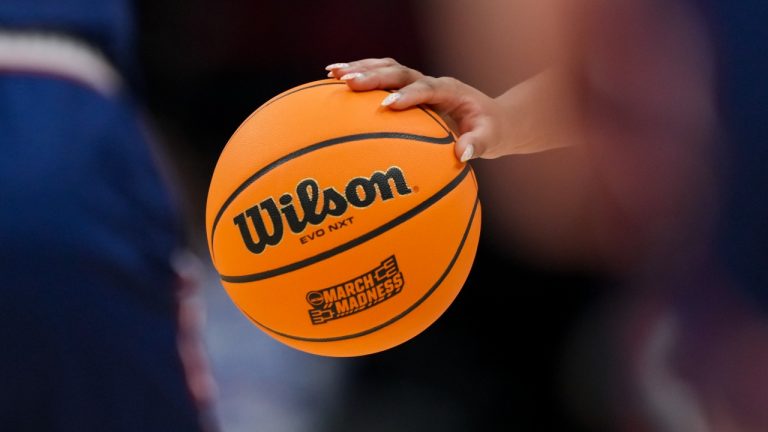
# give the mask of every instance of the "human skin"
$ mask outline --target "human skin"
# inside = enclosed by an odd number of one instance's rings
[[[573,127],[569,110],[566,105],[568,98],[561,97],[567,90],[560,75],[554,71],[545,71],[511,88],[497,97],[492,97],[458,79],[450,77],[432,77],[403,65],[391,58],[371,59],[328,65],[329,76],[345,81],[352,90],[361,91],[380,89],[397,89],[382,101],[382,105],[392,110],[401,110],[422,104],[428,104],[449,121],[459,137],[455,147],[456,155],[462,162],[479,157],[491,159],[507,155],[535,153],[572,144],[562,136],[564,129]]]

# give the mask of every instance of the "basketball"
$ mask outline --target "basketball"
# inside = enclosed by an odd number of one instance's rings
[[[470,165],[459,162],[453,153],[454,136],[439,116],[424,106],[396,112],[379,106],[387,91],[354,92],[337,79],[308,83],[278,95],[253,112],[234,133],[220,155],[211,180],[206,209],[207,240],[211,257],[222,283],[234,303],[255,325],[285,344],[310,353],[329,356],[357,356],[383,351],[415,337],[439,318],[457,296],[471,269],[480,235],[481,213],[476,179]]]

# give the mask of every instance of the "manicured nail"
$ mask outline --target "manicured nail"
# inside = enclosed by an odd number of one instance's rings
[[[352,80],[360,78],[364,75],[363,74],[358,72],[353,72],[355,73],[350,73],[343,75],[339,80],[346,81]]]
[[[384,99],[382,100],[381,105],[385,107],[390,105],[398,100],[403,96],[399,93],[395,92],[390,94]]]
[[[333,78],[334,77],[334,73],[335,72],[331,71],[327,73],[327,77],[329,78]]]
[[[469,144],[465,149],[460,159],[461,162],[465,162],[473,158],[474,152],[474,148],[472,144]]]
[[[331,71],[335,69],[337,69],[349,67],[349,64],[347,63],[333,63],[335,64],[331,64],[325,67],[325,70]]]

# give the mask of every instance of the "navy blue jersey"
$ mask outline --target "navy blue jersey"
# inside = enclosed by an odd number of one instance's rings
[[[199,431],[197,412],[190,395],[177,346],[178,319],[175,288],[177,281],[170,259],[180,243],[179,225],[171,196],[156,163],[136,107],[126,92],[99,92],[84,79],[59,73],[43,56],[27,66],[17,67],[10,61],[0,65],[0,348],[0,430],[88,431]],[[127,0],[1,0],[0,5],[0,38],[15,40],[15,34],[42,32],[74,38],[106,53],[118,64],[129,63],[132,23]]]
[[[173,207],[150,154],[142,129],[129,105],[105,98],[78,84],[43,77],[0,73],[0,264],[0,417],[1,429],[69,431],[98,430],[123,431],[196,430],[196,415],[187,388],[176,340],[177,322],[174,289],[175,278],[170,260],[179,240]]]

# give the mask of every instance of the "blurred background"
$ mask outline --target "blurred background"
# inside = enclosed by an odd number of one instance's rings
[[[558,1],[382,0],[351,1],[139,0],[129,6],[135,20],[109,11],[112,28],[133,24],[133,50],[115,50],[107,31],[86,19],[70,19],[60,28],[36,15],[58,17],[56,1],[11,1],[0,9],[0,99],[17,89],[2,77],[21,73],[3,50],[4,31],[41,30],[71,34],[102,50],[123,77],[163,157],[181,219],[184,250],[173,261],[182,288],[176,291],[180,355],[193,406],[205,430],[286,432],[405,431],[500,431],[513,430],[739,432],[768,430],[767,211],[765,100],[766,6],[755,0],[732,6],[718,1],[588,0],[564,7]],[[325,77],[325,65],[370,57],[389,57],[428,74],[454,76],[494,96],[554,64],[565,63],[579,91],[571,96],[579,114],[578,145],[543,153],[475,161],[484,213],[482,238],[473,270],[459,297],[441,319],[415,339],[383,353],[351,359],[320,358],[282,346],[252,326],[228,299],[208,258],[203,224],[208,183],[219,153],[237,126],[264,101],[288,88]],[[20,339],[33,337],[9,305],[20,301],[13,285],[50,285],[9,276],[0,315],[17,331],[0,334],[27,350]],[[7,386],[0,402],[0,424],[24,425],[25,410],[12,386]],[[18,273],[17,241],[7,229],[4,275]],[[19,112],[12,100],[0,106],[0,138],[8,132]],[[75,17],[94,17],[103,9],[79,0]],[[568,45],[556,41],[569,29],[583,38]],[[5,203],[15,203],[17,186],[4,188]],[[3,368],[33,374],[14,359]],[[31,392],[27,400],[37,407],[45,392]],[[18,162],[5,155],[8,178]],[[59,428],[23,427],[8,430],[70,430]],[[16,214],[7,209],[1,221],[13,220]],[[156,406],[161,413],[175,404]]]

